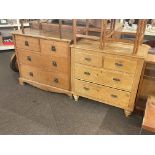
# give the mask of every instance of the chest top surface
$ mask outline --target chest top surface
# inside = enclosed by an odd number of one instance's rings
[[[27,28],[25,28],[24,31],[24,33],[22,33],[22,30],[17,30],[13,32],[13,35],[19,35],[33,37],[37,37],[45,39],[52,39],[60,41],[61,39],[61,41],[70,42],[72,41],[72,36],[68,31],[64,31],[62,34],[62,38],[60,38],[60,36],[59,32],[55,31],[45,32],[47,31],[38,30]]]
[[[148,51],[150,47],[147,45],[142,44],[139,48],[138,52],[137,53],[137,54],[132,55],[134,45],[132,44],[127,43],[117,42],[106,43],[106,45],[104,49],[101,49],[100,47],[100,43],[98,41],[94,41],[86,39],[82,39],[78,41],[76,45],[72,45],[73,48],[89,50],[91,51],[103,53],[108,53],[120,55],[124,55],[133,57],[146,58],[147,58],[148,52]]]

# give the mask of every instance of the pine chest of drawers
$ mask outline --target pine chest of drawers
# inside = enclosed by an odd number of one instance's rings
[[[14,37],[16,54],[18,62],[19,68],[20,77],[19,80],[20,84],[27,83],[44,90],[55,92],[64,93],[71,95],[70,88],[70,44],[71,40],[69,39],[60,39],[57,37],[47,34],[42,34],[38,31],[29,30],[25,30],[25,33],[23,34],[19,31],[15,32],[13,35]]]
[[[71,78],[72,88],[72,92],[76,102],[80,96],[95,100],[104,103],[118,107],[124,109],[126,116],[128,116],[133,110],[138,86],[145,57],[147,56],[148,48],[146,45],[142,45],[139,50],[142,50],[135,55],[131,55],[132,49],[134,47],[124,44],[123,46],[118,43],[109,43],[104,50],[99,49],[99,43],[94,41],[89,41],[84,39],[80,41],[75,45],[72,45],[71,50],[71,60],[72,68],[71,72],[72,80]]]

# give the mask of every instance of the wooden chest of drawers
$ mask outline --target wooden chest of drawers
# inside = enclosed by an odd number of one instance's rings
[[[54,92],[65,93],[69,95],[71,95],[70,88],[71,90],[70,81],[70,45],[71,39],[59,39],[51,34],[47,38],[47,33],[46,35],[42,34],[41,35],[39,31],[37,33],[31,30],[25,30],[25,34],[23,34],[19,31],[18,31],[13,34],[14,36],[15,46],[18,63],[19,66],[20,78],[19,77],[20,84],[27,83],[28,83],[41,89]]]
[[[101,50],[95,41],[91,41],[81,40],[77,44],[72,46],[71,51],[72,76],[72,92],[76,101],[77,101],[79,96],[85,97],[91,99],[105,103],[124,109],[126,116],[127,116],[133,111],[134,107],[135,99],[143,65],[146,55],[147,57],[148,47],[144,45],[139,49],[142,50],[136,54],[138,55],[131,55],[130,53],[132,48],[128,47],[125,43],[123,47],[117,43],[109,43],[105,49]],[[118,48],[110,48],[115,46]],[[143,55],[138,54],[141,52]]]

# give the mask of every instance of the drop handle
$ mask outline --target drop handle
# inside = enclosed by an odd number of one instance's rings
[[[31,56],[27,56],[27,60],[30,61],[31,61]]]
[[[116,66],[121,67],[124,65],[121,63],[115,63]]]
[[[117,95],[111,94],[112,99],[113,98],[117,98]]]
[[[54,52],[56,51],[56,47],[52,45],[51,47],[51,51],[55,51]]]
[[[91,61],[91,58],[86,58],[88,57],[84,58],[86,61]]]
[[[90,88],[84,87],[83,87],[87,92],[89,89]]]
[[[33,72],[29,72],[29,75],[33,77]]]
[[[57,67],[57,65],[56,61],[52,61],[52,65],[55,67]]]
[[[113,78],[113,81],[119,82],[122,81],[118,78]]]
[[[29,42],[27,41],[25,41],[25,46],[29,46]]]
[[[54,80],[52,80],[56,83],[60,83],[59,82],[58,78],[54,78]]]
[[[90,75],[90,72],[84,72],[85,75]]]

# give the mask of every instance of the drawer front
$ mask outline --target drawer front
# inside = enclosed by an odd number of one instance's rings
[[[26,79],[34,81],[45,84],[48,84],[49,82],[49,76],[48,72],[44,72],[42,71],[38,68],[26,65],[21,65],[21,76]]]
[[[70,79],[68,75],[60,73],[54,73],[50,72],[49,75],[49,85],[50,85],[60,88],[67,90],[70,90]]]
[[[130,98],[130,93],[123,91],[111,88],[90,83],[81,81],[79,80],[75,80],[75,92],[79,94],[84,96],[85,97],[90,97],[96,99],[102,100],[102,101],[110,104],[116,106],[123,108],[128,106]]]
[[[104,63],[104,68],[109,69],[120,71],[121,71],[129,73],[135,73],[135,72],[137,65],[137,61],[135,60],[130,60],[132,59],[129,60],[128,58],[120,57],[114,56],[116,57],[105,56]]]
[[[130,98],[130,93],[128,92],[123,91],[111,88],[105,87],[103,88],[102,89],[101,93],[101,97],[105,102],[110,103],[112,103],[114,105],[122,107],[122,108],[127,107],[128,107],[129,102]],[[103,97],[103,93],[104,91],[104,95]]]
[[[30,37],[24,36],[20,36],[16,35],[15,37],[16,43],[16,47],[19,48],[23,49],[32,50],[36,52],[40,52],[39,39],[37,38]]]
[[[52,57],[51,59],[50,57],[50,62],[49,67],[51,71],[65,73],[70,73],[70,59],[69,58],[57,57]]]
[[[101,74],[101,70],[96,68],[83,65],[77,64],[75,64],[75,68],[74,70],[75,74],[75,78],[78,79],[85,80],[91,82],[98,83],[99,81],[99,77]]]
[[[69,58],[55,57],[51,58],[47,55],[42,54],[42,55],[28,51],[29,50],[17,49],[19,57],[19,62],[22,64],[30,65],[36,67],[42,68],[46,68],[46,70],[50,71],[66,73],[69,73],[69,67],[70,63],[68,62],[70,62]]]
[[[49,72],[41,70],[38,68],[26,65],[22,65],[21,68],[21,74],[23,78],[34,81],[44,84],[50,85],[53,86],[64,89],[68,90],[70,89],[70,85],[69,78],[67,75],[59,73]]]
[[[100,92],[102,88],[102,86],[93,84],[86,82],[85,82],[75,79],[74,82],[74,89],[75,93],[81,94],[79,95],[86,97],[84,96],[89,97],[91,97],[95,99],[99,99],[100,97],[99,91]]]
[[[93,67],[86,66],[78,64],[75,64],[75,78],[91,82],[95,83],[112,87],[121,89],[130,91],[132,89],[132,85],[134,76],[130,74],[123,73],[115,71],[111,71],[102,69],[100,69]]]
[[[75,62],[78,63],[87,65],[92,66],[98,67],[102,67],[102,55],[97,54],[95,55],[83,52],[78,52],[82,50],[79,50],[75,49]]]
[[[19,61],[22,65],[23,64],[30,65],[35,67],[44,68],[49,67],[50,61],[51,60],[47,57],[49,56],[42,55],[35,53],[32,52],[28,50],[20,49],[16,49],[18,53]]]
[[[131,91],[133,86],[134,76],[132,74],[128,74],[115,71],[103,70],[103,71],[99,79],[100,82],[102,82],[104,78],[105,85],[116,88],[128,91],[132,92]]]
[[[41,47],[41,51],[44,55],[45,54],[51,55],[52,58],[52,56],[63,57],[69,57],[70,53],[70,48],[68,43],[62,42],[51,40],[47,40],[41,39],[40,41]]]

